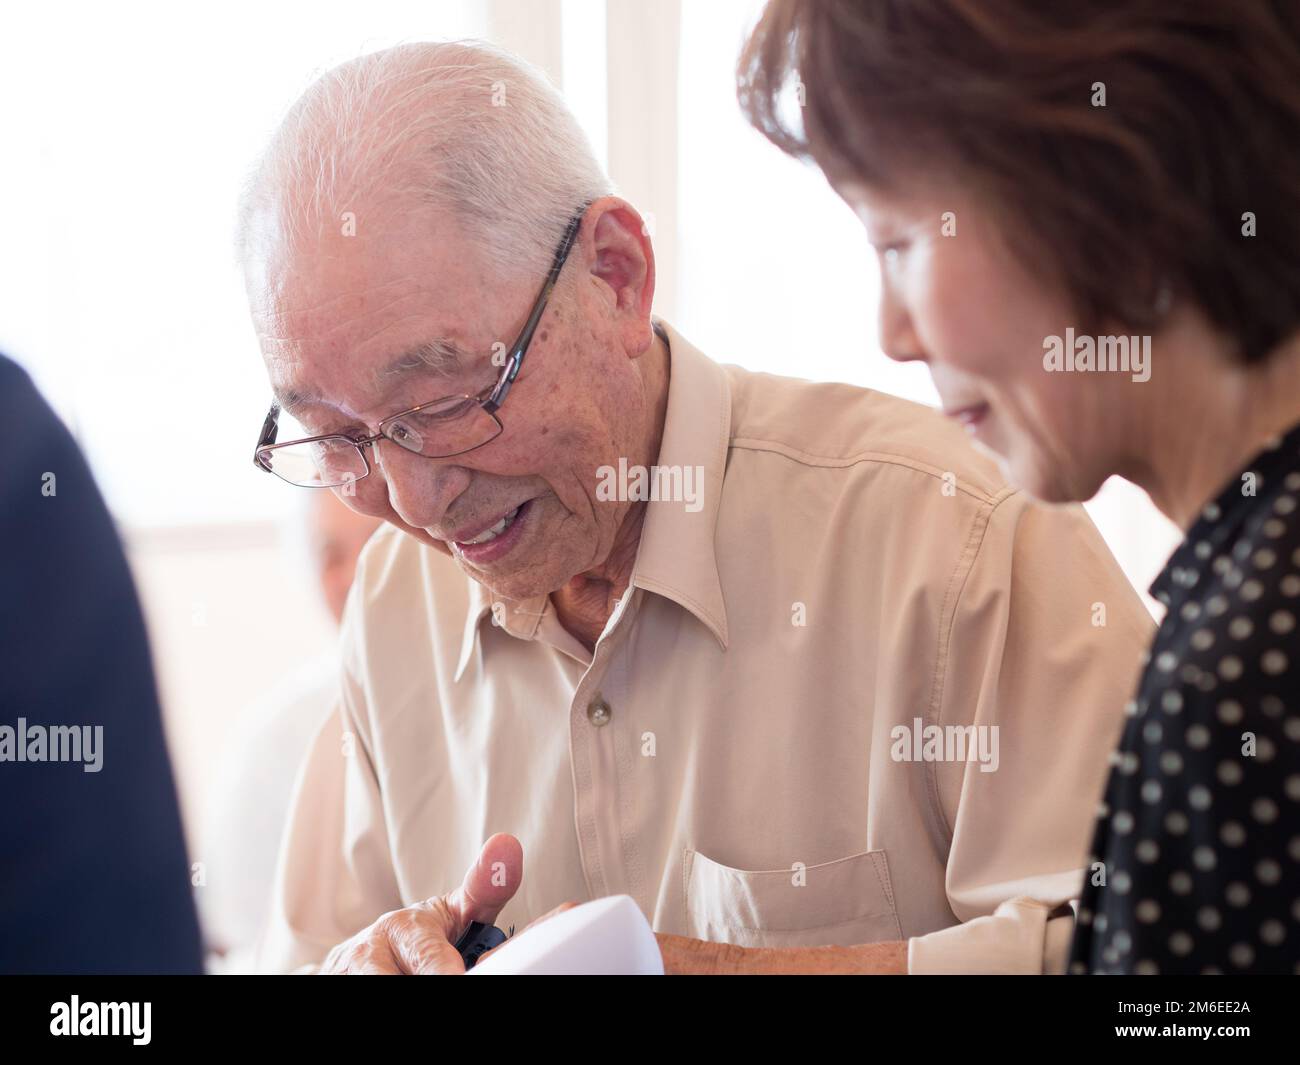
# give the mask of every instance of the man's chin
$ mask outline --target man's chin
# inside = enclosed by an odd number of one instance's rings
[[[463,573],[490,593],[493,598],[519,602],[550,594],[565,583],[524,568],[516,568],[499,572],[494,569],[480,569],[471,565],[452,550],[452,556]]]

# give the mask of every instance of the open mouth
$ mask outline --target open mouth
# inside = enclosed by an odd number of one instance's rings
[[[503,556],[518,542],[533,500],[528,500],[517,506],[497,520],[494,524],[468,540],[451,542],[453,549],[468,561],[479,564],[494,561]]]
[[[505,531],[516,519],[522,507],[522,503],[500,519],[496,524],[485,530],[472,539],[460,542],[462,546],[485,543],[495,539]]]

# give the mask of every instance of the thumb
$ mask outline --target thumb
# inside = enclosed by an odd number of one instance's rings
[[[493,925],[499,913],[515,894],[522,882],[523,862],[522,844],[510,834],[499,833],[490,837],[484,844],[477,859],[467,872],[461,885],[447,897],[448,906],[460,917],[461,925],[457,936],[471,920]]]

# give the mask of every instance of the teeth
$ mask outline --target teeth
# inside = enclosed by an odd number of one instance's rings
[[[501,534],[512,523],[520,508],[516,507],[493,526],[471,539],[463,542],[472,545],[479,544],[491,541]]]

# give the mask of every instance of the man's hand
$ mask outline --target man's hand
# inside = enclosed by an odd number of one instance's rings
[[[386,914],[329,953],[320,971],[324,974],[464,974],[465,965],[453,944],[471,920],[493,925],[500,912],[517,891],[522,879],[522,846],[514,836],[498,833],[485,842],[478,858],[456,890]]]

